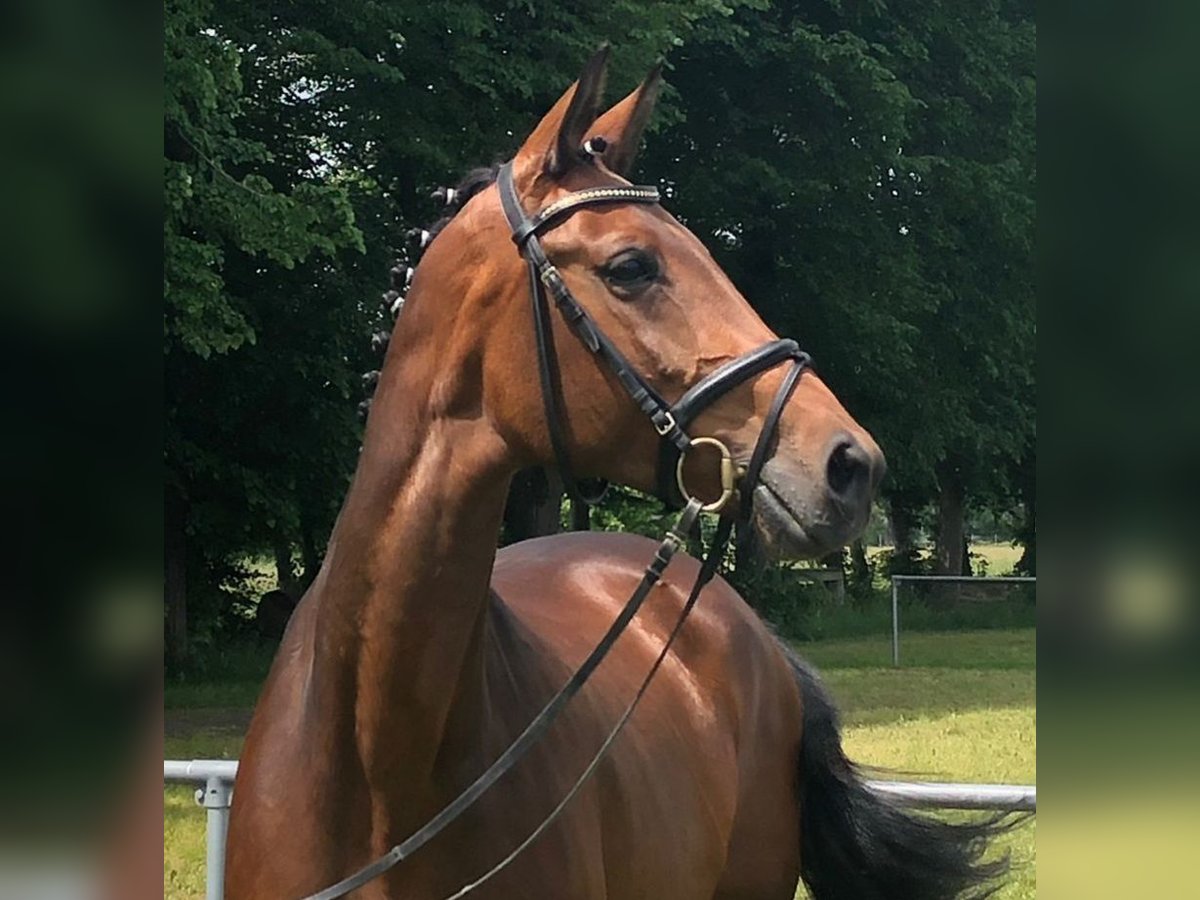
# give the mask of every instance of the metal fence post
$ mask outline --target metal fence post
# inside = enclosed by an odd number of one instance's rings
[[[900,665],[899,645],[898,598],[898,577],[892,576],[892,659],[894,668]]]
[[[223,900],[226,842],[232,793],[232,783],[216,775],[210,775],[206,781],[204,789],[197,791],[197,800],[207,811],[206,833],[206,900]]]

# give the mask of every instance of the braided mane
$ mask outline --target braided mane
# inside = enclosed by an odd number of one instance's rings
[[[407,234],[415,249],[405,254],[406,258],[394,260],[389,272],[391,286],[381,297],[385,312],[395,316],[401,312],[404,297],[413,274],[413,266],[409,264],[443,230],[472,198],[496,182],[502,163],[471,169],[454,188],[439,187],[432,194],[433,199],[443,201],[443,214],[425,229],[413,228]],[[370,405],[370,395],[378,379],[378,369],[364,374],[363,379],[368,398],[359,404],[359,415],[365,417]],[[371,348],[381,353],[386,349],[390,336],[389,330],[379,330],[371,335]]]
[[[442,200],[445,204],[443,214],[426,229],[412,229],[408,234],[417,246],[417,253],[424,249],[453,219],[469,200],[496,181],[501,164],[473,169],[466,174],[456,187],[449,188],[440,187],[432,193],[433,198]],[[391,289],[383,295],[385,306],[390,310],[406,290],[412,273],[412,267],[402,260],[396,260],[390,271]]]

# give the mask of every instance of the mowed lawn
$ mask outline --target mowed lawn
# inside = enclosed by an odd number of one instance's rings
[[[842,710],[847,753],[858,762],[889,769],[877,777],[909,780],[1032,783],[1036,781],[1035,632],[1026,630],[902,634],[903,668],[891,669],[888,637],[800,644],[799,650],[820,669]],[[243,704],[254,686],[240,683],[197,691],[168,692],[166,753],[169,758],[237,758],[248,711]],[[199,900],[204,894],[204,812],[194,804],[191,788],[167,787],[164,802],[164,887],[167,900]],[[996,896],[1002,900],[1024,900],[1035,896],[1034,851],[1035,821],[1031,820],[1006,837],[1002,846],[1013,856],[1013,875]],[[185,705],[197,701],[207,703],[203,708]]]

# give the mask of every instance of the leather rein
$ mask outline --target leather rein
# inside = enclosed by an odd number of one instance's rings
[[[601,663],[661,577],[675,553],[682,549],[696,530],[701,512],[719,512],[738,496],[737,520],[749,521],[756,486],[783,409],[811,360],[792,339],[775,340],[718,367],[690,388],[674,404],[668,403],[635,369],[578,302],[543,250],[537,236],[580,208],[618,203],[660,203],[659,190],[652,186],[618,185],[575,191],[528,217],[520,203],[510,161],[499,170],[498,191],[514,242],[528,266],[541,388],[552,447],[563,482],[573,503],[587,502],[572,474],[563,427],[550,308],[550,299],[583,345],[608,368],[653,425],[660,438],[658,492],[671,505],[683,499],[683,511],[658,548],[631,597],[591,653],[509,747],[459,795],[411,836],[360,870],[303,900],[336,900],[378,878],[431,841],[515,765],[544,734]],[[536,829],[487,872],[446,899],[457,900],[495,876],[550,827],[596,769],[641,700],[706,585],[717,572],[732,534],[735,516],[722,515],[696,579],[666,641],[627,707],[576,782]],[[791,366],[776,392],[751,455],[744,467],[739,466],[727,446],[715,437],[691,437],[686,429],[696,416],[735,387],[786,362]],[[687,492],[682,467],[689,449],[707,445],[720,451],[721,496],[708,504]]]

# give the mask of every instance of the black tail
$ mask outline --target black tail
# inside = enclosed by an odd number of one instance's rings
[[[992,817],[979,821],[955,824],[910,811],[868,789],[860,772],[842,751],[837,711],[816,673],[789,648],[783,645],[801,689],[803,706],[803,732],[800,757],[801,876],[815,900],[951,900],[988,897],[1008,870],[1008,856],[986,862],[983,858],[991,839],[1011,826],[1012,818]]]

